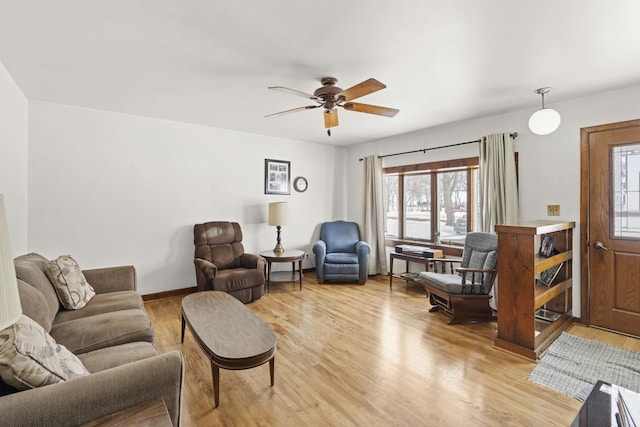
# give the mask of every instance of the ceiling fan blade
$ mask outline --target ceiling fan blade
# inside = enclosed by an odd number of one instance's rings
[[[345,100],[350,101],[355,99],[372,93],[380,90],[386,88],[386,85],[372,78],[371,78],[345,90],[337,96],[341,96],[345,98]]]
[[[379,115],[389,117],[394,117],[400,110],[396,109],[367,104],[348,102],[343,105],[343,108],[347,110]]]
[[[281,86],[275,86],[271,87],[267,88],[270,89],[287,93],[313,100],[320,100],[317,96],[300,91],[293,89],[288,88]]]
[[[305,106],[292,109],[266,115],[265,117],[270,117],[278,115],[284,115],[293,113],[310,109],[314,109],[320,107],[320,105],[312,105],[310,106]]]
[[[325,110],[324,113],[325,128],[329,128],[333,127],[338,126],[338,113],[337,109],[333,109],[331,110]]]

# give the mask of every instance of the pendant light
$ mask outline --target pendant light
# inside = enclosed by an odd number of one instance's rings
[[[535,90],[534,92],[540,94],[542,97],[542,108],[532,114],[529,120],[529,127],[532,132],[538,135],[547,135],[555,131],[559,126],[561,122],[561,118],[559,114],[556,110],[544,107],[544,96],[552,89],[549,87],[544,87]]]

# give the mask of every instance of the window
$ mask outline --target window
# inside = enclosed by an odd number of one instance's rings
[[[420,175],[408,175],[404,177],[403,193],[404,209],[403,222],[404,236],[411,239],[420,240],[429,240],[431,237],[431,190],[430,176],[422,174]]]
[[[388,168],[383,169],[383,193],[386,215],[386,239],[432,242],[451,244],[463,244],[466,234],[477,221],[478,181],[478,158],[469,158],[450,161],[429,163]]]
[[[612,159],[613,164],[613,168],[612,192],[614,196],[614,215],[612,215],[613,221],[613,236],[619,238],[640,238],[640,145],[634,144],[614,147]]]

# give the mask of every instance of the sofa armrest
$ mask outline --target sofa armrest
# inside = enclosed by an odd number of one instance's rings
[[[0,397],[0,412],[3,425],[10,425],[14,427],[27,426],[76,426],[125,409],[140,403],[159,398],[164,400],[174,427],[179,426],[184,368],[182,354],[176,350],[149,358],[137,361],[64,382],[12,394]]]
[[[96,293],[100,294],[119,291],[133,291],[137,290],[137,274],[134,266],[123,266],[84,270],[83,273],[87,281],[94,289]]]

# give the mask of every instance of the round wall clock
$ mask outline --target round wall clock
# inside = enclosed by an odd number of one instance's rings
[[[303,192],[307,190],[308,187],[308,183],[306,178],[302,177],[296,177],[293,184],[295,190],[299,192]]]

